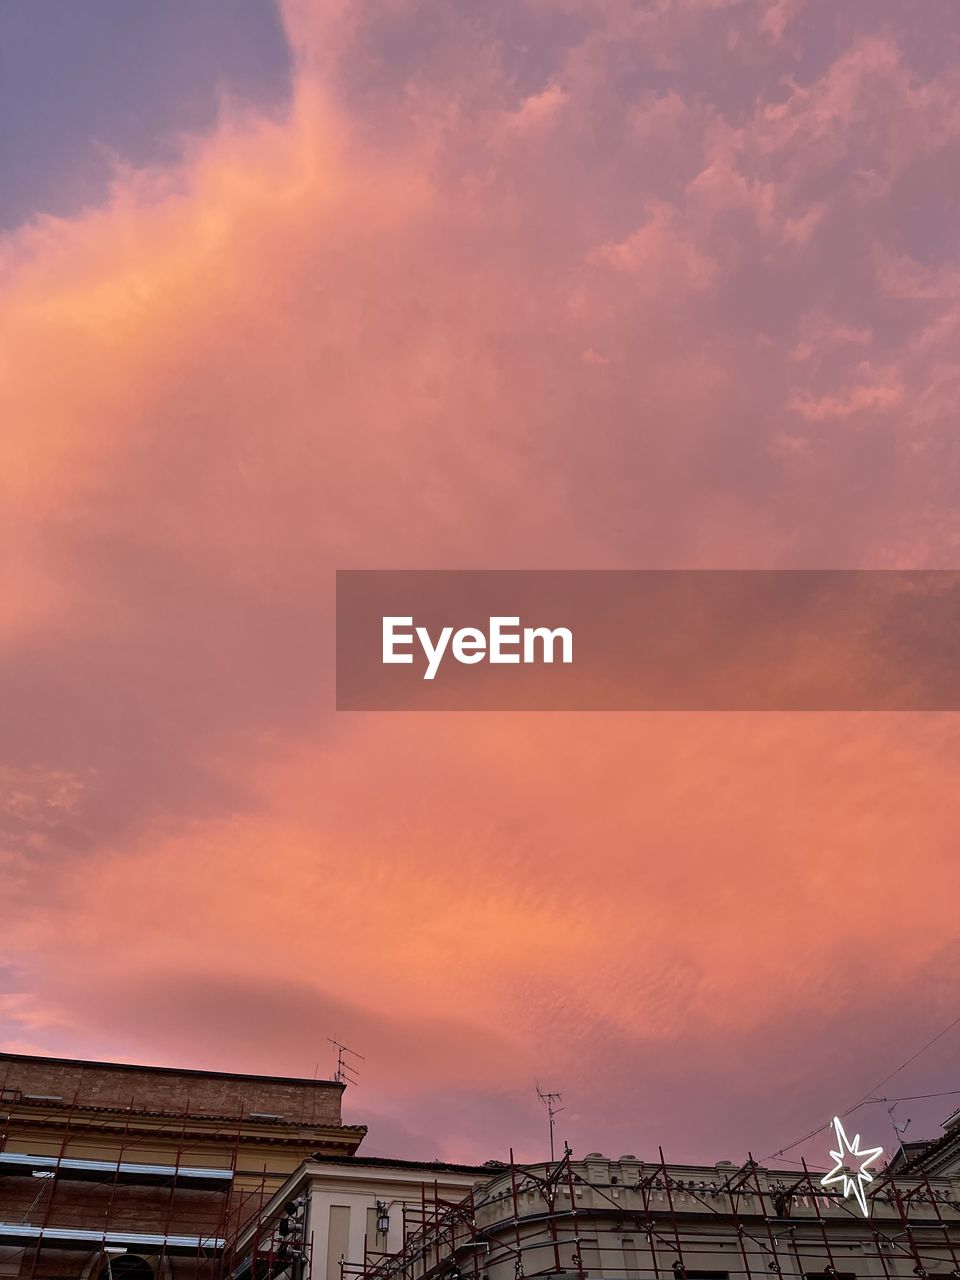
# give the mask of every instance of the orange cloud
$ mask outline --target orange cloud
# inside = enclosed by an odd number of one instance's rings
[[[924,64],[908,34],[820,32],[800,4],[511,3],[484,32],[433,3],[287,3],[282,8],[297,67],[291,105],[281,118],[231,111],[166,169],[120,171],[102,207],[21,227],[6,243],[0,493],[7,550],[0,645],[5,764],[0,872],[8,911],[0,958],[4,1043],[312,1073],[328,1033],[347,1034],[367,1056],[367,1104],[397,1143],[459,1157],[537,1142],[529,1082],[553,1071],[572,1095],[570,1138],[619,1143],[627,1110],[639,1136],[709,1157],[768,1143],[863,1085],[861,1048],[881,1065],[936,1028],[955,955],[957,733],[949,717],[337,716],[332,709],[332,572],[339,567],[881,566],[944,563],[955,553],[956,266],[940,238],[923,262],[911,210],[936,206],[956,160],[956,70]],[[721,33],[728,70],[714,76]]]

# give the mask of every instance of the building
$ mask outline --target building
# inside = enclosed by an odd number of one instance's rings
[[[485,1175],[458,1205],[441,1195],[427,1195],[401,1247],[385,1254],[368,1246],[362,1255],[355,1247],[344,1268],[344,1276],[356,1280],[518,1280],[562,1276],[575,1280],[771,1280],[913,1280],[942,1276],[960,1280],[960,1178],[956,1173],[882,1172],[864,1190],[868,1216],[837,1190],[824,1190],[817,1174],[764,1169],[757,1164],[698,1166],[643,1162],[630,1155],[613,1160],[595,1153],[575,1162],[569,1155],[554,1164],[530,1166],[507,1165]],[[328,1254],[312,1260],[308,1280],[331,1280]]]
[[[400,1250],[422,1224],[426,1204],[458,1205],[491,1173],[488,1167],[355,1156],[348,1160],[319,1155],[304,1164],[275,1194],[262,1213],[229,1243],[228,1274],[236,1280],[263,1280],[267,1277],[289,1275],[294,1280],[339,1280],[352,1269]]]
[[[943,1124],[944,1133],[939,1139],[915,1141],[903,1144],[890,1166],[891,1171],[906,1174],[926,1173],[931,1176],[960,1174],[960,1109],[951,1115]]]
[[[940,1140],[908,1144],[872,1179],[858,1180],[856,1159],[845,1167],[838,1186],[823,1187],[819,1173],[764,1168],[753,1161],[697,1166],[594,1154],[533,1165],[497,1162],[475,1165],[378,1159],[355,1154],[366,1130],[341,1123],[341,1083],[150,1068],[0,1055],[0,1280],[540,1280],[936,1280],[960,1280],[960,1115],[951,1117]],[[855,1185],[863,1200],[845,1198]],[[870,1164],[880,1153],[858,1152]]]
[[[0,1278],[23,1280],[169,1280],[219,1274],[225,1244],[305,1159],[318,1151],[342,1160],[354,1154],[366,1128],[342,1123],[342,1084],[337,1082],[89,1062],[0,1053]]]

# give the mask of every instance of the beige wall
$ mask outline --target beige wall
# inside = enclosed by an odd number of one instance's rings
[[[305,1184],[308,1196],[307,1229],[311,1266],[309,1280],[340,1280],[340,1257],[357,1266],[363,1262],[365,1236],[371,1251],[392,1252],[403,1246],[403,1203],[420,1207],[426,1177],[428,1197],[435,1193],[434,1178],[414,1171],[373,1170],[347,1163],[319,1174],[308,1173]],[[474,1174],[441,1175],[437,1191],[444,1200],[459,1201],[469,1193],[477,1180]],[[387,1205],[390,1219],[389,1233],[385,1238],[374,1233],[377,1201]]]

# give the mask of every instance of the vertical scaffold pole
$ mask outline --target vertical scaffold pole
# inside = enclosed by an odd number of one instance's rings
[[[571,1221],[573,1227],[575,1246],[575,1257],[579,1280],[585,1280],[585,1270],[583,1264],[581,1242],[575,1200],[575,1193],[571,1161],[568,1153],[566,1153],[564,1159],[566,1166],[567,1179],[570,1202]]]
[[[828,1261],[828,1265],[833,1273],[837,1271],[824,1219],[810,1173],[804,1158],[800,1158],[808,1193],[810,1196],[816,1211],[816,1219],[819,1226],[823,1245]]]
[[[522,1280],[524,1274],[521,1235],[519,1219],[519,1203],[514,1155],[514,1151],[511,1146],[509,1154],[513,1220],[515,1232],[516,1257],[515,1266],[515,1274],[516,1280]]]
[[[755,1187],[762,1213],[768,1239],[768,1243],[771,1254],[773,1267],[777,1276],[782,1275],[782,1267],[777,1246],[777,1239],[771,1225],[771,1216],[767,1211],[767,1207],[759,1177],[759,1167],[750,1155],[751,1166]]]
[[[668,1174],[662,1145],[659,1149],[660,1165],[666,1191],[676,1250],[681,1272],[685,1276],[686,1271],[681,1240],[672,1189],[672,1181]]]
[[[752,1275],[748,1255],[744,1242],[744,1227],[738,1211],[738,1201],[742,1187],[742,1181],[735,1191],[728,1183],[728,1195],[731,1213],[734,1222],[735,1230],[747,1280],[752,1280]],[[748,1155],[749,1165],[754,1168],[753,1157]],[[761,1210],[763,1207],[763,1199],[761,1194],[760,1198]]]
[[[949,1233],[948,1226],[942,1214],[936,1194],[927,1175],[924,1171],[923,1178],[928,1198],[933,1206],[940,1226],[942,1230],[946,1247],[950,1254],[955,1273],[960,1271],[960,1262],[955,1248]]]

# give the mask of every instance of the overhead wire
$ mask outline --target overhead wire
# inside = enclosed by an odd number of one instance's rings
[[[912,1099],[880,1099],[873,1096],[876,1092],[956,1027],[960,1024],[960,1016],[958,1016],[895,1069],[871,1087],[859,1101],[839,1113],[840,1118],[844,1118],[864,1105],[885,1101],[903,1101]],[[787,1152],[826,1131],[833,1121],[829,1121],[799,1138],[764,1157],[764,1161],[777,1157],[782,1157]],[[945,1091],[944,1094],[915,1095],[916,1098],[924,1097],[947,1096],[960,1091]]]

